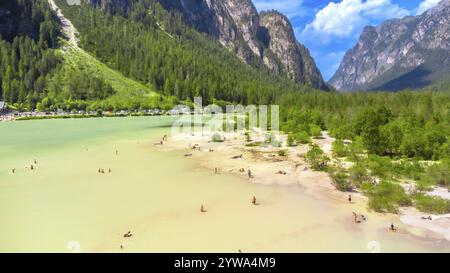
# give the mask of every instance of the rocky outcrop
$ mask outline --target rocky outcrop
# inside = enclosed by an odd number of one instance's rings
[[[157,0],[164,8],[182,13],[185,21],[197,30],[208,34],[216,39],[225,47],[234,53],[248,65],[265,66],[274,73],[281,75],[285,75],[296,82],[310,85],[315,88],[328,89],[308,50],[295,39],[293,29],[288,19],[280,13],[273,11],[259,14],[251,0]],[[125,11],[133,5],[132,0],[84,0],[93,5],[112,12]]]
[[[321,89],[326,88],[321,75],[307,49],[296,40],[291,23],[285,16],[275,11],[265,12],[261,14],[261,27],[267,31],[267,39],[263,59],[265,65],[275,72],[281,72],[285,74],[290,78],[298,82],[304,83]]]
[[[259,15],[251,0],[166,0],[160,2],[166,7],[175,8],[182,12],[186,20],[198,30],[217,38],[222,45],[234,52],[244,61],[249,64],[261,63],[274,73],[284,75],[297,82],[308,84],[316,88],[328,89],[308,50],[296,40],[291,24],[285,16],[275,11],[265,12]]]
[[[331,85],[341,91],[354,90],[389,90],[393,91],[408,88],[421,88],[427,85],[450,78],[450,0],[443,0],[434,8],[419,16],[412,16],[388,21],[377,27],[366,27],[363,31],[357,44],[346,53],[340,67],[330,81]]]

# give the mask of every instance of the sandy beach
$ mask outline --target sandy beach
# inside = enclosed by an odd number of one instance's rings
[[[192,154],[201,166],[212,171],[216,169],[221,173],[233,174],[245,179],[250,183],[269,185],[290,186],[295,185],[302,188],[310,196],[321,202],[325,201],[338,205],[348,205],[348,193],[338,191],[333,184],[331,179],[327,173],[312,170],[302,156],[308,151],[308,145],[301,145],[294,147],[286,147],[287,135],[281,135],[280,140],[284,147],[279,148],[270,147],[248,147],[243,135],[225,134],[225,141],[217,143],[210,141],[213,133],[205,131],[201,134],[185,134],[181,137],[177,136],[173,141],[164,142],[163,150],[176,150],[187,153]],[[422,213],[414,208],[402,208],[398,215],[377,213],[367,210],[367,197],[358,192],[351,192],[353,203],[349,209],[349,213],[355,210],[362,214],[383,218],[388,222],[392,221],[402,226],[404,232],[412,235],[432,239],[440,239],[444,238],[450,242],[450,215],[431,215]],[[334,138],[330,137],[327,132],[322,132],[323,136],[318,139],[314,139],[313,143],[318,145],[328,156],[332,156],[331,148]],[[261,133],[251,140],[263,143],[265,134]],[[288,151],[287,156],[278,156],[279,149]],[[189,148],[196,144],[200,146],[201,150]],[[247,172],[249,168],[254,176],[250,179]],[[238,159],[231,159],[237,155],[243,155]],[[421,219],[430,216],[433,220]],[[350,162],[338,163],[341,164],[351,164]],[[245,172],[239,172],[242,167]]]

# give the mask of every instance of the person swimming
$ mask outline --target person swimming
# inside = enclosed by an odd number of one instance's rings
[[[202,204],[201,207],[200,212],[204,213],[207,212],[207,211]]]

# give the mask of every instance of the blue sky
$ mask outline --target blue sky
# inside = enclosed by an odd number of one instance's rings
[[[252,0],[259,11],[274,9],[279,11],[289,17],[293,25],[297,39],[309,49],[324,77],[327,80],[332,77],[339,65],[346,51],[355,45],[364,26],[369,25],[376,26],[386,20],[394,18],[401,18],[405,16],[421,14],[426,10],[436,5],[440,0],[327,0]]]

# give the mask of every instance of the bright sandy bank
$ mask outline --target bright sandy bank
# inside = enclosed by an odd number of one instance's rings
[[[248,147],[242,135],[225,134],[226,141],[222,143],[215,143],[211,141],[212,132],[206,132],[202,134],[186,134],[164,144],[164,149],[179,150],[193,155],[200,165],[211,170],[217,169],[222,173],[233,174],[245,179],[250,183],[268,185],[297,186],[310,196],[321,202],[328,202],[340,207],[345,206],[350,216],[354,210],[359,214],[368,215],[372,218],[377,218],[384,225],[391,221],[396,225],[407,224],[402,226],[402,232],[429,239],[442,238],[450,241],[450,215],[431,215],[433,220],[421,219],[430,215],[421,213],[413,208],[402,208],[399,215],[373,213],[367,210],[367,197],[360,193],[351,193],[354,204],[348,205],[348,193],[341,192],[336,189],[327,173],[314,171],[310,169],[303,156],[308,150],[308,145],[301,145],[297,147],[284,147],[280,148],[264,147]],[[323,138],[312,140],[327,154],[331,156],[331,147],[334,140],[327,132],[323,132]],[[264,141],[264,134],[260,133],[257,137],[253,137],[252,141]],[[289,151],[286,157],[278,156],[278,151],[282,149]],[[199,143],[202,152],[188,147]],[[247,169],[252,170],[253,178],[248,178]],[[231,159],[240,154],[244,155],[242,159]],[[286,144],[286,136],[281,136],[282,143]],[[245,172],[239,172],[241,168],[245,168]],[[388,226],[380,226],[381,229]]]

